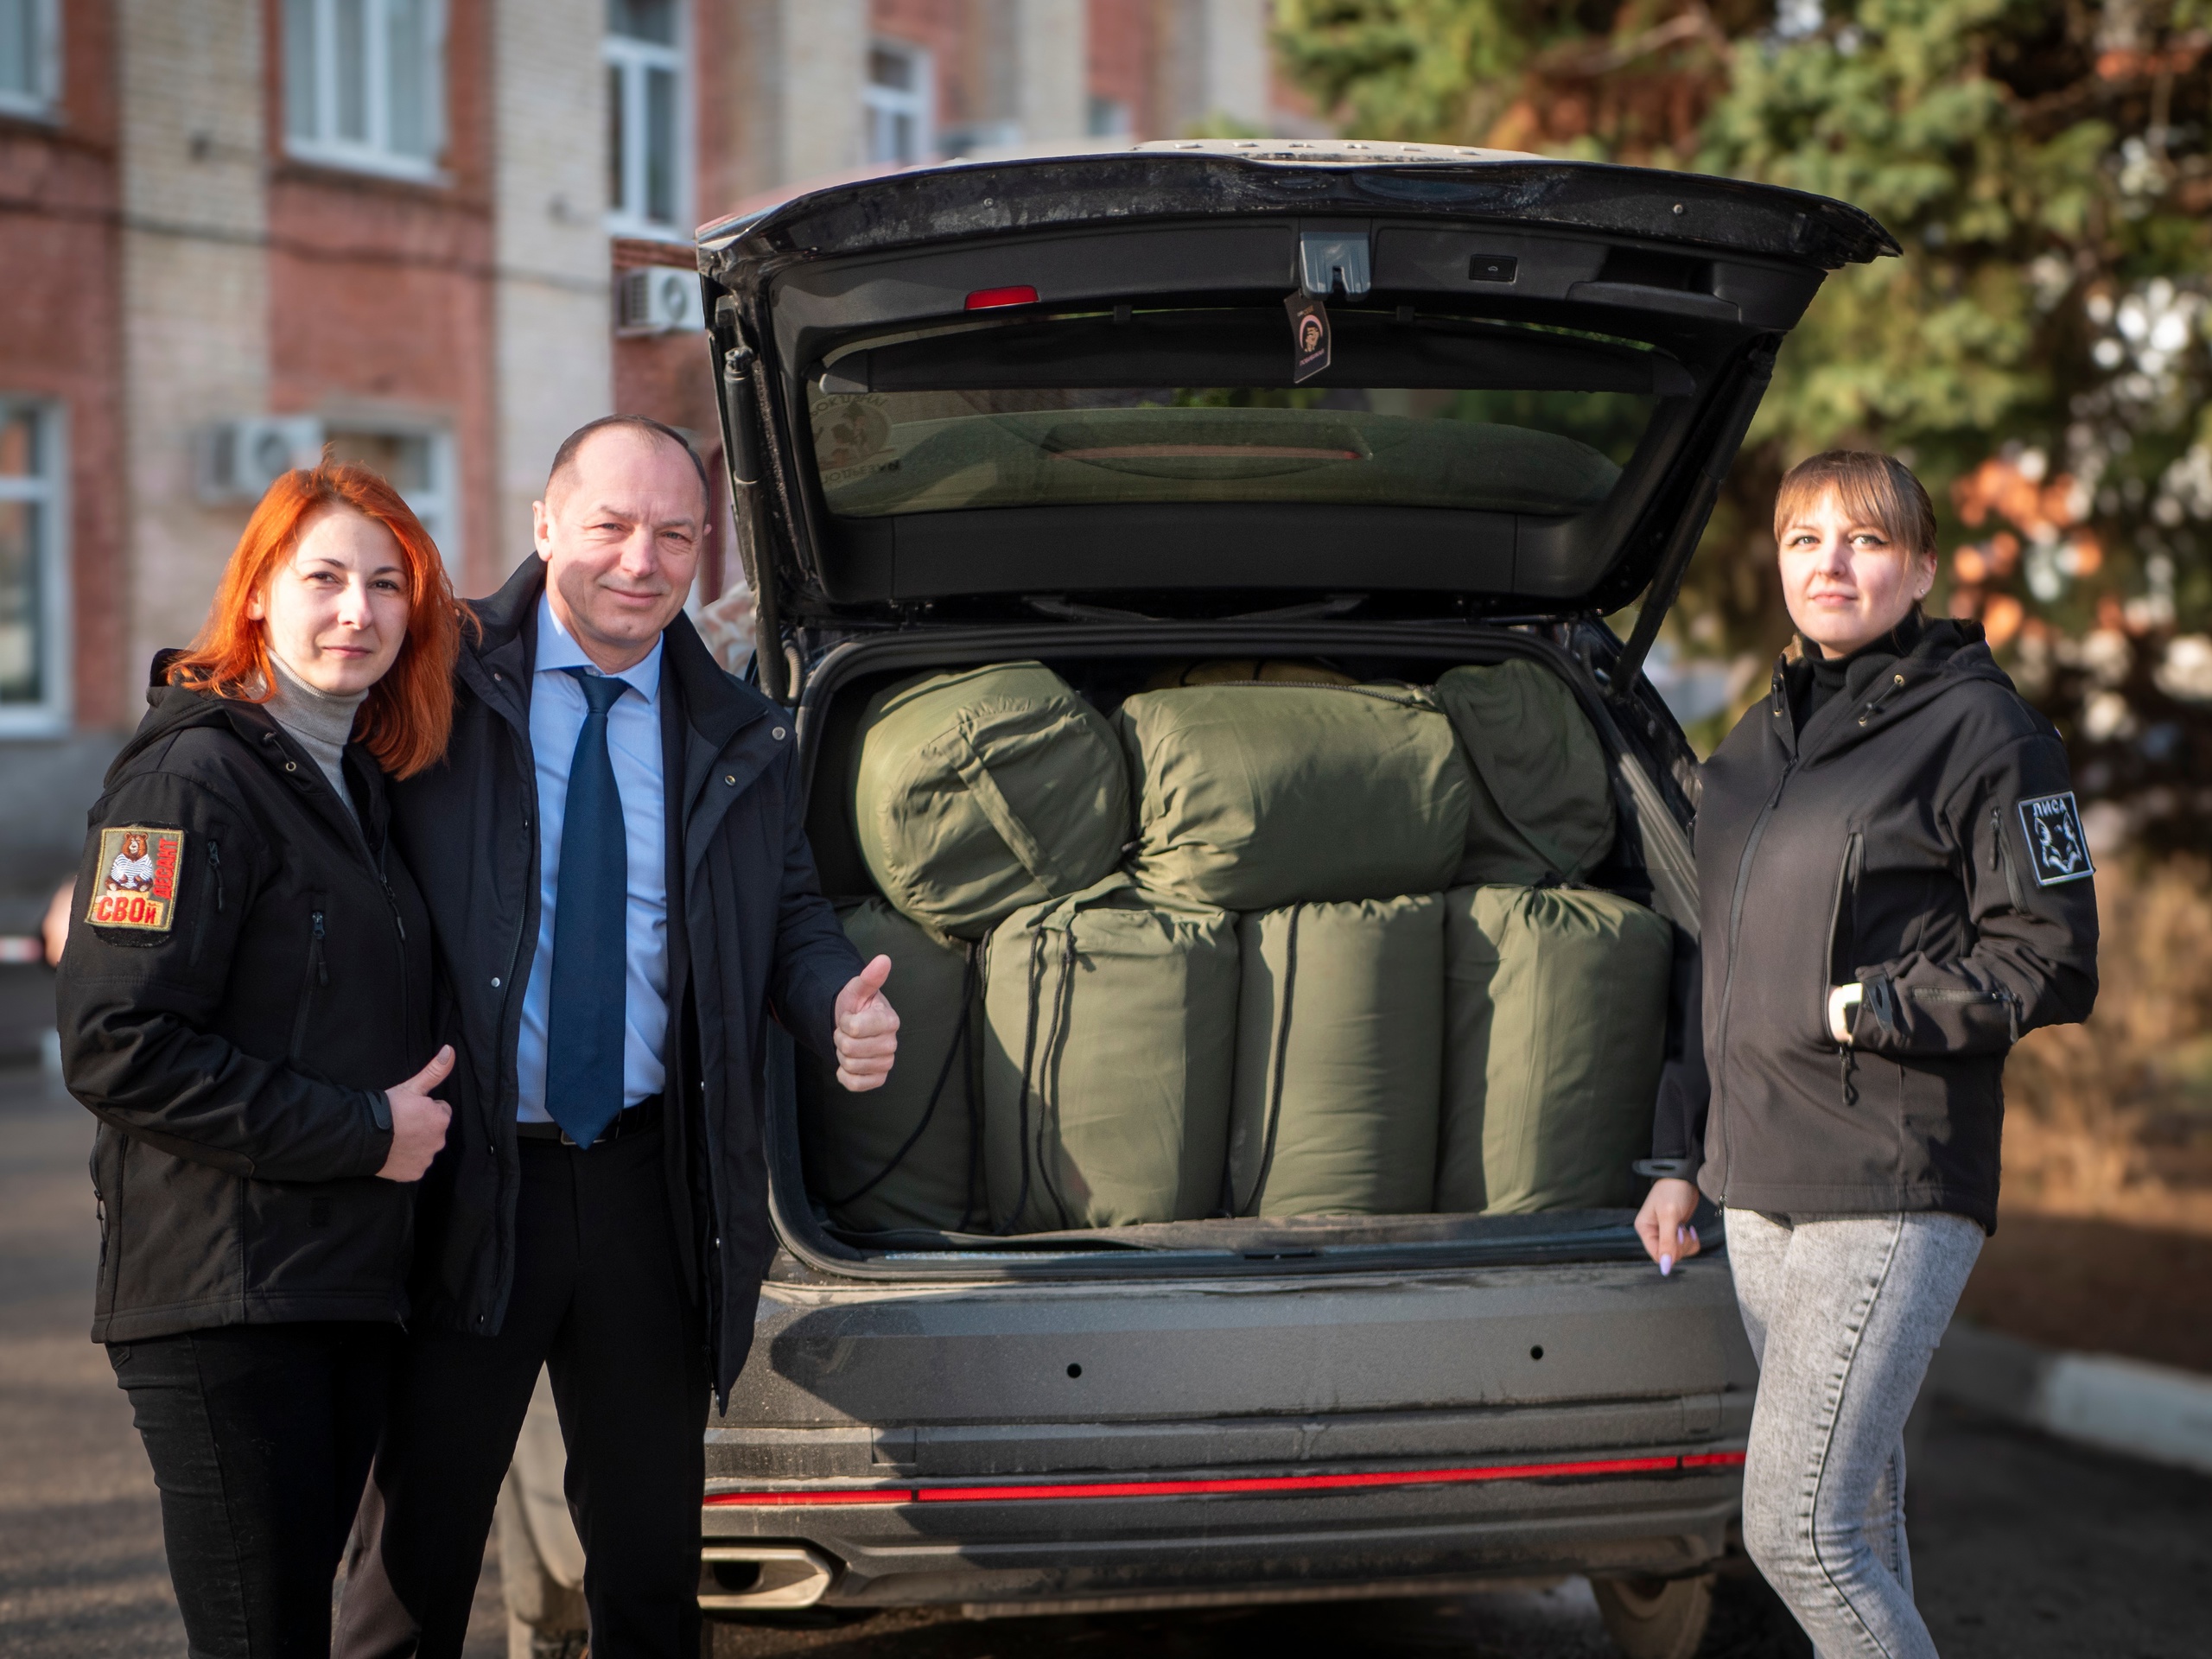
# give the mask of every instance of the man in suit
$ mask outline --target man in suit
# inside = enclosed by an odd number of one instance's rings
[[[858,1090],[880,1086],[895,1056],[897,1018],[880,992],[890,959],[861,964],[819,890],[806,842],[791,714],[721,672],[683,614],[709,510],[704,467],[680,434],[639,416],[595,421],[563,443],[533,515],[537,552],[474,615],[455,674],[456,719],[447,760],[398,790],[393,828],[429,902],[459,1059],[452,1132],[422,1192],[411,1334],[400,1361],[391,1421],[356,1534],[334,1651],[346,1657],[458,1655],[499,1486],[541,1366],[548,1367],[569,1458],[568,1491],[586,1552],[585,1594],[600,1659],[696,1655],[703,1433],[709,1389],[726,1398],[750,1344],[758,1287],[772,1249],[762,1141],[763,1062],[772,1016]]]

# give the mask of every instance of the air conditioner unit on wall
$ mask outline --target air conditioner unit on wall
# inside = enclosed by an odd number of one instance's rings
[[[695,271],[671,266],[648,266],[628,269],[617,274],[617,326],[625,333],[664,333],[702,330],[704,327],[700,279]]]
[[[325,440],[324,423],[315,416],[256,416],[214,423],[201,433],[200,461],[200,494],[210,503],[258,499],[280,474],[297,467],[312,467],[320,461]]]

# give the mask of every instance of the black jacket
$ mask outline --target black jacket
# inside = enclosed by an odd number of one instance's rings
[[[1702,1035],[1663,1084],[1654,1155],[1680,1160],[1713,1201],[1775,1214],[1950,1211],[1995,1228],[2005,1058],[2026,1030],[2086,1018],[2095,998],[2097,919],[2090,868],[2061,740],[1994,664],[1977,625],[1936,621],[1904,658],[1853,661],[1844,689],[1796,729],[1790,692],[1809,664],[1777,664],[1769,697],[1749,711],[1705,766],[1695,840],[1700,891]],[[1829,988],[1855,980],[1866,988],[1846,1047],[1827,1028]]]
[[[680,615],[664,632],[661,696],[669,832],[668,1192],[681,1261],[704,1296],[712,1385],[726,1395],[750,1346],[758,1286],[774,1244],[767,1211],[762,1104],[771,1009],[803,1044],[830,1053],[835,997],[861,964],[819,888],[804,835],[791,716],[716,666],[689,621]],[[444,761],[395,788],[395,830],[428,896],[440,961],[458,1006],[448,1033],[461,1057],[453,1081],[455,1128],[425,1181],[416,1286],[421,1317],[448,1329],[490,1335],[501,1329],[512,1283],[518,1163],[515,1059],[523,998],[540,921],[536,774],[528,734],[535,621],[546,567],[533,556],[489,600],[471,602],[483,630],[459,659],[454,733]]]
[[[72,1093],[101,1120],[91,1162],[103,1221],[93,1339],[121,1342],[229,1324],[405,1318],[414,1189],[374,1177],[391,1149],[387,1088],[416,1073],[435,1052],[429,918],[404,864],[385,845],[385,779],[362,750],[348,747],[345,765],[364,821],[358,828],[312,760],[260,707],[157,685],[148,717],[111,766],[91,824],[57,989],[64,1074]]]

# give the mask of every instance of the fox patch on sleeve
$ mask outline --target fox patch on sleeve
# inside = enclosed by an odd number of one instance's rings
[[[2049,887],[2088,877],[2094,874],[2074,794],[2069,791],[2021,801],[2018,809],[2031,868],[2040,887]]]

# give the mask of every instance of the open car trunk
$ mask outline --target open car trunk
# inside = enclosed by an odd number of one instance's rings
[[[801,707],[802,761],[810,782],[809,833],[827,893],[842,907],[881,897],[856,835],[855,771],[872,697],[917,677],[1027,658],[1040,661],[1102,711],[1197,664],[1264,662],[1271,672],[1302,675],[1309,665],[1362,683],[1428,687],[1453,668],[1517,661],[1535,665],[1567,689],[1602,746],[1618,823],[1609,849],[1574,884],[1647,907],[1681,936],[1671,973],[1679,982],[1694,969],[1694,889],[1688,840],[1687,747],[1648,691],[1633,712],[1666,733],[1662,746],[1632,741],[1601,691],[1618,643],[1600,625],[1473,626],[1459,620],[1378,622],[1261,620],[1160,623],[1076,622],[868,634],[841,642],[812,666]],[[1217,1213],[1119,1225],[991,1230],[991,1204],[979,1201],[969,1226],[859,1228],[842,1221],[810,1143],[807,1113],[865,1109],[868,1096],[828,1099],[832,1083],[786,1046],[772,1122],[772,1181],[779,1231],[804,1262],[836,1274],[883,1276],[1207,1274],[1633,1258],[1638,1253],[1626,1204],[1496,1215],[1421,1205],[1398,1214],[1269,1216]],[[902,1064],[939,1083],[925,1111],[980,1135],[980,1103],[948,1058],[949,1032],[909,1027],[902,1034]],[[908,1098],[893,1141],[921,1125]],[[1648,1100],[1637,1153],[1649,1146]]]
[[[1766,186],[1481,151],[1207,141],[1030,162],[935,168],[820,192],[702,232],[700,249],[741,551],[759,602],[762,689],[798,706],[814,849],[832,899],[944,925],[887,889],[855,817],[884,804],[861,779],[863,732],[884,694],[918,677],[1033,661],[1103,724],[1194,664],[1272,662],[1404,707],[1429,706],[1452,670],[1520,662],[1569,694],[1603,758],[1616,833],[1590,865],[1520,880],[1522,891],[1588,895],[1673,934],[1668,1005],[1676,1020],[1693,952],[1692,772],[1681,735],[1637,672],[1771,371],[1775,351],[1831,269],[1897,250],[1878,224],[1847,205]],[[1633,1255],[1626,1190],[1601,1205],[1519,1202],[1397,1203],[1362,1214],[1257,1213],[1259,1183],[1236,1179],[1235,1128],[1217,1202],[1187,1192],[1163,1210],[1030,1200],[1032,1052],[1058,1039],[1031,942],[1028,1021],[1014,1105],[1022,1177],[1010,1202],[973,1154],[968,1193],[930,1226],[855,1224],[848,1174],[825,1173],[818,1115],[853,1109],[785,1051],[772,1108],[772,1198],[779,1232],[805,1268],[860,1277],[1243,1273]],[[1446,878],[1213,907],[1242,944],[1236,1014],[1194,1022],[1180,1049],[1229,1044],[1252,1072],[1250,965],[1268,945],[1254,917],[1325,900],[1387,905],[1467,892]],[[980,1111],[946,1031],[908,1027],[901,1060],[943,1079],[914,1117]],[[1116,904],[1160,899],[1148,804],[1135,804],[1125,856],[1084,874],[1131,887]],[[1003,908],[954,938],[986,1002],[1016,971],[992,931],[1012,925]],[[1479,784],[1506,805],[1543,784],[1541,763]],[[1132,794],[1144,793],[1144,738],[1120,719]],[[1642,596],[1637,627],[1624,645],[1597,619]],[[1278,1100],[1291,1071],[1287,1036],[1268,1060]],[[1382,836],[1409,809],[1402,793],[1367,826]],[[1063,988],[1087,965],[1072,943],[1059,956]]]

